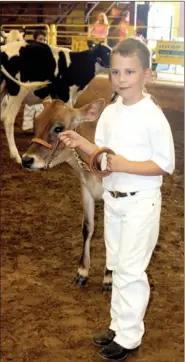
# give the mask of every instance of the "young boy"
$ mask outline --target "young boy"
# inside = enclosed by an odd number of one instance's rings
[[[140,346],[144,332],[144,324],[143,320],[149,299],[150,291],[146,270],[157,242],[159,231],[161,204],[161,192],[162,176],[173,172],[175,165],[174,145],[170,127],[161,109],[151,100],[149,95],[143,93],[144,84],[150,74],[150,53],[146,45],[138,39],[129,38],[120,42],[112,51],[111,70],[111,79],[113,87],[119,96],[116,102],[107,106],[102,113],[98,122],[95,138],[95,144],[92,144],[74,131],[67,131],[60,134],[60,139],[69,147],[79,147],[89,155],[99,146],[106,146],[112,149],[116,154],[107,154],[107,169],[113,173],[103,179],[104,195],[104,230],[106,249],[107,268],[113,271],[113,278],[111,308],[111,322],[108,329],[94,337],[94,342],[101,347],[100,353],[103,358],[113,360],[121,360],[126,358],[128,354]],[[105,162],[103,157],[101,164]]]

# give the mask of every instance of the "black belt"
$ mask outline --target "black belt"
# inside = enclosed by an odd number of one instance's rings
[[[134,195],[138,192],[137,191],[135,192],[131,192],[125,193],[127,192],[123,193],[118,191],[109,191],[112,197],[116,198],[121,197],[133,196]]]

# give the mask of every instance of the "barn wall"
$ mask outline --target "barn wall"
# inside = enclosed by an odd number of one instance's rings
[[[179,28],[179,32],[178,36],[184,38],[184,2],[181,2],[180,5],[180,19]]]

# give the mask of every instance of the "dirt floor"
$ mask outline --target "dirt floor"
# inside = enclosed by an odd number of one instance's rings
[[[92,262],[89,282],[82,290],[73,284],[82,247],[81,228],[82,211],[79,182],[66,164],[47,171],[28,172],[22,169],[9,158],[4,132],[1,125],[1,183],[1,231],[2,255],[2,362],[101,362],[97,349],[92,343],[92,335],[109,324],[110,295],[102,294],[102,285],[105,256],[103,237],[103,203],[97,204],[96,215],[96,228],[91,247]],[[164,182],[160,237],[148,271],[151,288],[151,300],[145,320],[146,324],[146,331],[140,351],[128,358],[129,362],[183,362],[183,159],[183,112],[170,110],[170,104],[165,113],[172,127],[176,150],[176,170],[173,176],[166,176]],[[21,154],[27,149],[31,136],[26,136],[16,127],[16,141]]]

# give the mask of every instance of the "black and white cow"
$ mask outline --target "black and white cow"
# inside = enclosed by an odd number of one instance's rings
[[[5,32],[4,31],[0,29],[0,44],[1,46],[5,44],[5,38],[6,40]]]
[[[8,32],[8,33],[2,30],[0,30],[1,41],[1,45],[6,45],[4,44],[11,43],[17,41],[22,41],[24,40],[25,32],[26,31],[20,31],[16,29],[13,29]]]
[[[2,110],[1,118],[4,122],[5,130],[8,142],[11,157],[15,159],[18,163],[22,162],[15,143],[14,136],[14,126],[15,118],[20,108],[22,102],[26,97],[31,89],[37,98],[43,99],[49,95],[53,98],[62,100],[66,103],[74,104],[78,95],[83,91],[96,74],[96,65],[97,63],[106,68],[109,68],[111,50],[108,46],[101,44],[94,44],[92,41],[89,49],[81,52],[73,52],[68,49],[53,47],[46,44],[30,41],[23,41],[5,45],[1,47],[1,93],[5,94],[5,89],[9,96],[8,104]]]

